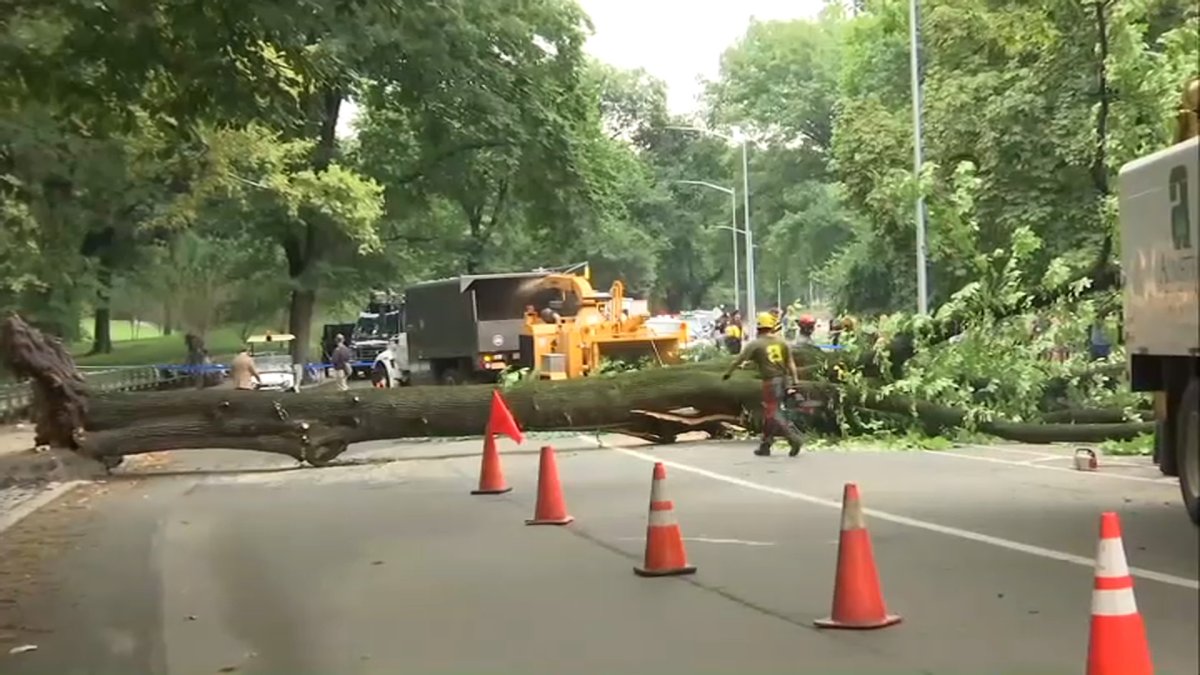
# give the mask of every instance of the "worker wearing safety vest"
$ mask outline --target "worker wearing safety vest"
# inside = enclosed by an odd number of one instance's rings
[[[761,456],[769,456],[775,439],[781,435],[787,438],[790,447],[789,456],[794,457],[799,454],[802,444],[800,433],[783,413],[783,405],[793,391],[788,384],[788,376],[793,383],[799,380],[791,349],[784,339],[777,334],[779,325],[775,316],[769,312],[763,312],[756,317],[757,337],[747,344],[722,377],[727,380],[742,363],[752,362],[758,369],[762,382],[764,416],[762,441],[754,454]]]

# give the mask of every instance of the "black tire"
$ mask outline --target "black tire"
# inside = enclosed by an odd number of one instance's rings
[[[452,386],[465,384],[466,380],[461,371],[456,368],[447,368],[440,373],[438,377],[438,384],[445,386]]]
[[[389,388],[391,384],[386,368],[381,364],[376,364],[371,371],[370,380],[373,387],[380,387],[382,382],[382,388]]]
[[[1195,524],[1200,525],[1200,377],[1193,377],[1188,384],[1177,410],[1175,453],[1178,463],[1180,488],[1189,516]]]
[[[1163,475],[1173,477],[1178,476],[1178,471],[1176,446],[1178,437],[1177,430],[1177,421],[1180,416],[1181,400],[1187,384],[1186,378],[1176,378],[1168,376],[1164,404],[1165,419],[1159,420],[1156,429],[1155,449],[1156,463]]]
[[[1175,448],[1177,443],[1176,436],[1176,430],[1166,421],[1157,421],[1155,433],[1154,460],[1163,475],[1173,477],[1179,475]]]

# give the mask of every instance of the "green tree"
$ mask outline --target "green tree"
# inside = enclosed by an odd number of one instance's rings
[[[742,129],[756,139],[758,147],[751,158],[755,236],[764,244],[759,260],[760,293],[773,298],[777,279],[789,290],[790,299],[806,293],[811,284],[820,280],[819,271],[850,236],[850,215],[842,204],[831,160],[833,132],[846,21],[840,7],[832,4],[815,20],[752,22],[743,37],[723,54],[719,78],[707,86],[709,116],[714,124]]]

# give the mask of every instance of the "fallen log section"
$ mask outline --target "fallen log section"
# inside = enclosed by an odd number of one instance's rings
[[[318,466],[330,462],[352,443],[400,438],[478,435],[485,429],[493,386],[485,385],[351,390],[311,389],[294,394],[209,389],[99,395],[90,391],[64,348],[14,315],[0,323],[0,355],[11,372],[32,382],[38,443],[70,448],[114,466],[121,456],[155,451],[212,448],[244,449],[283,454]],[[617,430],[661,442],[670,442],[677,433],[697,429],[719,434],[723,423],[744,418],[758,410],[761,384],[747,373],[722,381],[718,365],[703,363],[562,381],[530,381],[505,389],[504,397],[524,430]],[[807,418],[817,428],[836,432],[833,411],[843,401],[854,401],[853,406],[884,414],[915,417],[926,430],[934,433],[966,426],[966,412],[892,396],[854,395],[827,381],[799,382],[801,395],[818,404],[818,413]],[[1027,424],[989,421],[975,426],[981,431],[1012,440],[1039,442],[1127,439],[1150,431],[1151,424]]]

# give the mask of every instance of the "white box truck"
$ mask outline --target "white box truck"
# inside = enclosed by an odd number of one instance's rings
[[[1186,85],[1175,145],[1125,164],[1119,174],[1119,204],[1122,263],[1124,275],[1124,326],[1132,389],[1155,392],[1158,423],[1156,460],[1163,474],[1179,477],[1182,496],[1192,521],[1200,525],[1200,77]]]

